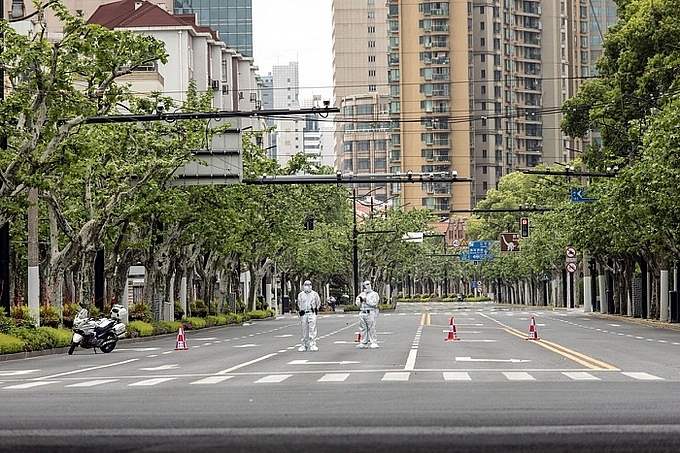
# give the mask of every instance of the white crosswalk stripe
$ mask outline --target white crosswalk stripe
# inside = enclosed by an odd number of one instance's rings
[[[216,384],[223,381],[233,378],[235,376],[211,376],[192,382],[190,383],[192,384]]]
[[[21,384],[17,384],[5,387],[2,388],[4,389],[27,389],[35,387],[47,385],[59,382],[60,381],[38,381],[34,382],[29,382]]]
[[[623,375],[639,380],[664,380],[663,378],[644,372],[622,372]]]
[[[170,377],[166,378],[158,378],[148,379],[132,383],[128,385],[128,387],[137,386],[152,386],[175,379],[176,378]]]
[[[285,374],[281,375],[269,375],[261,378],[255,381],[254,383],[278,383],[282,382],[292,376],[292,375],[288,374]]]
[[[410,372],[386,372],[383,377],[381,381],[408,381],[410,376]]]
[[[562,374],[574,380],[599,380],[601,379],[589,373],[585,372],[563,372]]]
[[[330,374],[326,374],[320,378],[317,382],[344,382],[350,375],[350,373],[328,373]]]
[[[515,381],[526,380],[535,380],[535,378],[530,374],[526,372],[503,372],[503,375],[509,380]]]
[[[469,373],[467,372],[443,372],[443,377],[445,381],[471,381],[472,379]]]
[[[119,379],[100,379],[98,380],[94,380],[81,382],[67,385],[65,387],[69,388],[72,387],[91,387],[99,385],[102,385],[108,383],[115,382]]]

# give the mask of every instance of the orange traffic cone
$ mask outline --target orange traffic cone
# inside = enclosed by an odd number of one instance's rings
[[[185,338],[184,329],[182,325],[179,326],[175,350],[187,350],[188,346]]]
[[[530,320],[529,334],[526,340],[539,340],[539,339],[535,326],[535,320],[533,316],[532,316]]]
[[[361,342],[361,332],[358,332],[357,335],[357,339],[356,337],[355,342]]]
[[[460,340],[462,340],[458,337],[455,324],[454,319],[454,317],[451,317],[450,321],[450,325],[448,335],[445,341]]]

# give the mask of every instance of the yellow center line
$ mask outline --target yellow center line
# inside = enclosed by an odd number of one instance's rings
[[[421,315],[420,326],[430,326],[431,324],[431,317],[430,313],[424,313]]]
[[[604,369],[609,370],[618,370],[618,368],[614,366],[601,361],[558,344],[545,340],[540,340],[536,341],[532,340],[533,343],[571,360],[593,370],[600,370]],[[508,328],[503,329],[509,333],[518,337],[526,339],[526,335],[514,329]]]

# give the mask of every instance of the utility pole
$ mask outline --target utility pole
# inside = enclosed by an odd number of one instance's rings
[[[10,277],[9,268],[10,264],[9,255],[10,242],[9,227],[9,220],[0,225],[0,307],[4,308],[7,315],[10,313]],[[0,66],[0,103],[4,103],[4,94],[5,90],[4,77],[5,77],[4,68]],[[5,151],[7,148],[7,137],[3,132],[0,136],[0,150]],[[5,20],[4,0],[0,0],[1,19]],[[0,45],[0,53],[2,53],[4,46],[4,41]]]

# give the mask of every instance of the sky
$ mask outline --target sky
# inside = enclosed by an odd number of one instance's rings
[[[260,75],[265,76],[271,72],[274,65],[286,65],[292,61],[297,61],[299,66],[300,100],[311,99],[314,94],[320,94],[323,100],[332,100],[332,45],[331,0],[252,0],[253,30],[253,56]]]

